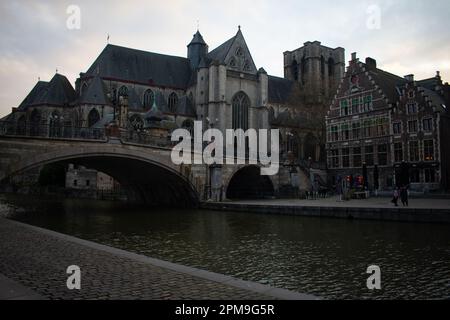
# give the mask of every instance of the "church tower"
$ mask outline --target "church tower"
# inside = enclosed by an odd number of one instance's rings
[[[197,31],[194,35],[192,40],[188,45],[188,56],[187,56],[190,61],[191,66],[194,71],[198,66],[202,58],[206,56],[208,53],[208,47],[199,31]]]
[[[285,78],[299,83],[304,92],[307,103],[316,104],[328,103],[332,99],[343,76],[345,71],[345,50],[339,47],[334,49],[324,46],[318,41],[304,43],[304,46],[293,51],[288,51],[284,53],[284,74]]]

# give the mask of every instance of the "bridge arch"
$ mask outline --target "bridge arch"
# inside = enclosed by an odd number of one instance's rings
[[[0,181],[19,173],[48,164],[61,162],[66,163],[72,163],[101,171],[115,178],[124,188],[130,200],[152,205],[175,205],[185,207],[192,207],[197,205],[199,201],[199,193],[193,184],[184,176],[180,173],[179,168],[171,163],[169,158],[162,151],[142,151],[135,148],[120,145],[116,146],[105,144],[103,145],[87,146],[79,147],[67,146],[54,151],[46,152],[45,147],[41,152],[27,153],[19,160],[9,166],[9,170],[0,174]]]
[[[231,200],[246,199],[258,199],[272,197],[275,195],[275,189],[274,184],[270,176],[264,176],[260,174],[260,166],[254,165],[249,165],[236,169],[230,177],[227,183],[226,197]]]

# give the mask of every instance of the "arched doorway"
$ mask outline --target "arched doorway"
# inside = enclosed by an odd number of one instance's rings
[[[307,159],[311,158],[314,161],[318,161],[316,151],[316,149],[318,145],[318,140],[313,134],[309,133],[310,134],[307,134],[304,140],[304,158]]]
[[[228,199],[238,200],[236,199],[261,199],[274,196],[274,187],[272,182],[268,176],[264,176],[260,174],[260,168],[257,166],[247,166],[237,171],[233,176],[228,185],[226,195]]]

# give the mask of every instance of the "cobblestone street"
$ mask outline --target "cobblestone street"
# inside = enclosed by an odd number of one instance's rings
[[[187,267],[172,264],[119,250],[8,220],[0,218],[0,273],[48,299],[156,299],[160,300],[171,299],[218,299],[223,300],[238,299],[307,299],[312,297],[280,289],[273,288]],[[67,277],[66,270],[69,265],[78,265],[81,269],[81,290],[68,290],[66,286]]]

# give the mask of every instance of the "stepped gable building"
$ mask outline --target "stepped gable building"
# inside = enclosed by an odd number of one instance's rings
[[[325,170],[324,134],[323,115],[344,71],[344,48],[333,49],[322,46],[319,42],[308,42],[301,48],[284,54],[285,78],[269,76],[264,69],[256,67],[240,27],[236,34],[218,47],[211,51],[198,30],[187,47],[187,57],[179,57],[149,52],[108,44],[86,72],[82,72],[73,87],[64,75],[56,74],[50,82],[39,81],[19,107],[4,119],[11,124],[9,129],[19,134],[28,134],[44,136],[63,136],[70,130],[96,129],[101,130],[113,121],[128,132],[165,132],[169,135],[176,128],[193,129],[193,120],[203,121],[203,128],[234,129],[262,129],[279,128],[281,132],[282,153],[281,158],[287,165],[280,170],[280,181],[304,190],[311,187],[308,179],[298,182],[298,177],[291,178],[298,170],[292,167],[318,162],[322,161]],[[326,180],[326,172],[321,170],[322,180]],[[210,175],[220,177],[220,173]]]
[[[377,165],[379,172],[379,185],[381,189],[389,189],[395,185],[396,170],[403,161],[408,162],[411,168],[410,175],[411,189],[430,190],[448,187],[449,179],[448,169],[450,165],[448,154],[448,146],[444,143],[445,137],[449,138],[449,113],[447,108],[448,84],[443,85],[439,74],[434,78],[414,82],[414,77],[410,75],[403,78],[379,69],[374,59],[368,57],[365,63],[361,63],[354,52],[349,66],[341,82],[326,118],[327,134],[327,147],[328,165],[331,183],[335,184],[338,178],[363,176],[362,168],[365,163],[368,169],[368,183],[371,190],[374,185],[374,170]]]

